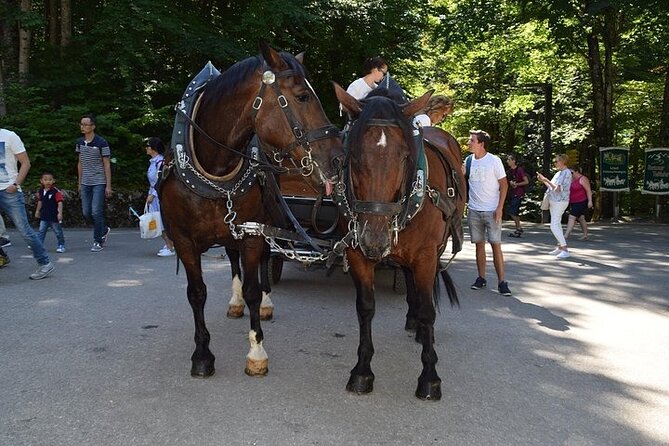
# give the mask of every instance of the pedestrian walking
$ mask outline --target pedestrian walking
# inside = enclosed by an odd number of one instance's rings
[[[62,227],[64,198],[61,192],[55,185],[55,180],[54,175],[50,172],[44,171],[40,180],[42,186],[37,194],[37,205],[35,215],[40,221],[38,235],[43,245],[49,227],[53,230],[57,239],[57,244],[56,253],[65,253],[65,242],[64,233]]]
[[[21,187],[30,169],[30,161],[24,145],[19,136],[14,132],[0,127],[0,209],[8,215],[26,243],[30,247],[32,254],[38,265],[38,269],[30,275],[30,279],[37,280],[43,279],[51,274],[55,269],[38,236],[30,225],[25,206],[25,201]],[[10,261],[6,253],[0,253],[3,258],[0,262],[5,265]]]
[[[156,137],[147,138],[145,149],[147,154],[150,158],[149,166],[147,172],[147,177],[149,184],[149,189],[146,201],[146,207],[149,212],[160,212],[160,201],[156,190],[156,186],[161,169],[164,162],[164,156],[165,148],[161,139]],[[163,247],[156,255],[162,257],[175,256],[174,244],[164,230],[161,235],[166,244]]]
[[[571,172],[567,167],[569,159],[566,154],[558,154],[554,161],[556,172],[550,181],[542,173],[537,173],[537,178],[546,185],[549,202],[549,208],[551,219],[550,229],[558,243],[557,247],[548,254],[555,255],[557,259],[565,259],[570,257],[570,253],[568,249],[567,244],[562,227],[562,217],[569,204],[570,188],[572,176]]]
[[[82,117],[80,121],[80,129],[83,136],[76,141],[76,151],[78,155],[78,162],[77,166],[79,190],[82,202],[82,212],[85,220],[94,227],[93,242],[90,252],[100,252],[104,246],[111,229],[105,224],[105,199],[112,196],[111,158],[111,150],[106,140],[95,133],[96,127],[96,119],[94,115],[88,114]]]

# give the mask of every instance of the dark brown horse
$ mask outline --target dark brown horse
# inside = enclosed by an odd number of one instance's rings
[[[239,62],[221,74],[213,77],[201,90],[189,87],[181,104],[200,94],[188,122],[186,144],[175,144],[164,163],[169,169],[161,184],[162,217],[167,231],[186,270],[188,282],[187,295],[193,311],[195,326],[195,350],[192,356],[191,375],[206,378],[214,373],[214,356],[209,349],[210,335],[205,324],[204,313],[207,291],[202,277],[201,254],[215,244],[239,250],[246,277],[243,284],[243,296],[250,313],[250,351],[247,357],[245,372],[250,375],[265,375],[268,369],[259,312],[261,297],[258,281],[258,265],[265,249],[264,237],[243,232],[243,224],[247,222],[272,223],[272,198],[267,192],[268,164],[246,149],[253,134],[258,137],[260,147],[273,161],[291,157],[315,187],[322,187],[333,175],[330,161],[341,154],[341,144],[336,130],[329,122],[316,95],[307,80],[301,57],[275,51],[261,43],[262,57],[252,57]],[[177,128],[178,116],[174,134],[179,137],[182,131]]]
[[[346,172],[335,189],[347,217],[346,255],[357,292],[356,305],[360,329],[358,361],[352,370],[346,389],[359,394],[373,391],[374,376],[370,364],[374,352],[371,323],[375,310],[374,291],[375,265],[384,258],[389,258],[410,272],[408,288],[409,316],[414,319],[418,339],[422,344],[421,358],[423,366],[415,394],[418,398],[436,400],[441,397],[441,381],[436,370],[437,355],[434,349],[435,306],[438,302],[440,276],[445,282],[451,304],[458,304],[456,291],[448,273],[440,270],[439,259],[450,234],[458,248],[462,240],[461,212],[464,205],[464,180],[461,170],[461,156],[458,143],[449,135],[436,129],[431,129],[432,139],[442,141],[434,145],[426,143],[425,151],[427,163],[423,179],[417,174],[420,157],[419,144],[409,119],[426,105],[430,93],[401,107],[388,97],[380,95],[358,101],[335,84],[338,99],[355,120],[347,140]],[[421,203],[416,201],[416,194],[425,196]]]

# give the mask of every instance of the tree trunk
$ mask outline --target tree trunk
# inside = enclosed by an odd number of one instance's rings
[[[3,65],[2,60],[0,57],[0,118],[1,118],[7,115],[7,111],[6,104],[4,97],[4,88]],[[0,218],[2,218],[1,215]]]
[[[49,44],[53,46],[57,46],[59,42],[59,33],[58,35],[59,28],[58,5],[57,0],[47,0],[46,17],[48,25],[48,40]]]
[[[31,31],[27,28],[25,28],[19,23],[19,40],[18,71],[19,77],[23,83],[27,82],[27,77],[29,73],[30,45],[31,47]],[[27,13],[31,11],[32,5],[32,0],[20,0],[20,8],[22,13]]]
[[[71,0],[61,0],[60,4],[61,24],[61,48],[65,48],[69,46],[71,42],[72,32],[72,19]]]
[[[665,67],[665,79],[663,99],[661,121],[660,133],[659,138],[660,145],[663,147],[669,147],[669,65]]]

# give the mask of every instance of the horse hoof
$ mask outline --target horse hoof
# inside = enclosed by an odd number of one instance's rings
[[[271,307],[261,307],[260,310],[260,319],[263,321],[267,321],[272,319],[273,317],[273,308]]]
[[[229,305],[228,311],[227,313],[227,317],[235,319],[242,318],[244,313],[244,305]]]
[[[418,324],[417,320],[412,318],[407,318],[405,324],[405,330],[408,331],[412,332],[417,330]]]
[[[251,359],[247,358],[246,362],[245,373],[249,376],[263,376],[267,375],[268,371],[268,359],[256,360]]]
[[[436,401],[441,399],[441,382],[439,379],[438,381],[426,382],[419,382],[415,395],[418,399],[425,400]]]
[[[372,392],[373,389],[374,375],[351,375],[351,376],[346,386],[346,390],[358,394],[364,394]]]
[[[215,373],[215,369],[213,364],[198,363],[200,364],[193,363],[191,370],[191,376],[197,378],[207,378],[211,376]]]

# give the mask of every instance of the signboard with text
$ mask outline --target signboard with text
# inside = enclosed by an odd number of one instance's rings
[[[629,192],[629,187],[628,162],[629,158],[629,148],[617,147],[600,147],[600,176],[601,184],[600,191]]]
[[[647,194],[664,195],[669,193],[669,148],[652,148],[645,150],[645,172],[642,193]]]

